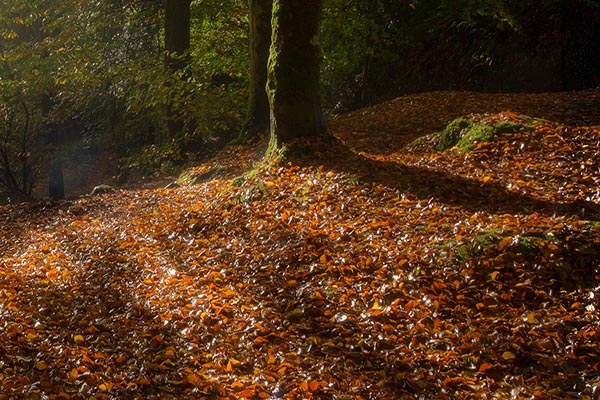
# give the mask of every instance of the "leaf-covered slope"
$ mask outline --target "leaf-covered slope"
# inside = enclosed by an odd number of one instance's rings
[[[529,119],[535,130],[499,135],[494,142],[477,145],[471,152],[435,151],[435,134],[406,146],[406,131],[396,105],[406,98],[370,110],[375,127],[387,113],[398,124],[369,137],[348,135],[349,125],[366,132],[371,120],[340,117],[332,126],[347,145],[319,148],[319,159],[296,160],[260,166],[233,184],[229,173],[238,162],[249,166],[254,149],[233,147],[196,173],[223,166],[215,180],[176,189],[125,191],[69,202],[2,206],[0,214],[0,398],[100,399],[123,398],[231,399],[456,398],[593,398],[598,392],[599,345],[600,228],[598,222],[600,164],[596,152],[600,139],[599,126],[582,127]],[[508,107],[504,113],[472,116],[483,123],[504,121],[525,122]],[[448,94],[423,94],[421,111],[427,116]],[[422,117],[422,133],[442,128]]]

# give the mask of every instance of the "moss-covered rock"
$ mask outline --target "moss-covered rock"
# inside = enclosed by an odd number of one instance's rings
[[[486,125],[475,125],[470,128],[466,130],[456,145],[456,147],[464,151],[470,150],[476,143],[485,142],[491,142],[497,133],[497,131],[494,127]]]
[[[516,122],[504,121],[496,123],[492,125],[480,124],[475,124],[473,119],[458,118],[449,123],[445,129],[440,134],[436,149],[442,151],[449,148],[456,147],[464,151],[468,151],[476,144],[482,142],[492,142],[497,134],[511,133],[516,133],[522,131],[534,131],[533,127],[529,125]]]
[[[437,144],[435,149],[442,151],[449,148],[454,147],[460,140],[464,136],[464,131],[470,129],[473,125],[473,119],[458,118],[449,123],[445,129],[441,133]]]
[[[497,133],[501,134],[502,133],[516,133],[522,130],[531,132],[535,129],[533,126],[526,124],[519,123],[507,121],[503,121],[493,125]]]

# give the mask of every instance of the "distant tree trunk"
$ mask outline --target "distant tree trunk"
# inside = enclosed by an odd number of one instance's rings
[[[49,197],[53,199],[63,199],[65,196],[64,184],[63,175],[63,170],[62,163],[60,159],[56,159],[51,165],[49,173]]]
[[[267,66],[271,41],[271,34],[272,28],[271,24],[273,0],[249,0],[250,20],[250,27],[249,31],[250,41],[250,89],[247,118],[242,133],[242,138],[253,139],[267,132],[268,132],[270,121],[269,101],[266,90],[267,78]]]
[[[369,79],[371,63],[371,56],[367,55],[363,62],[362,72],[361,91],[361,107],[365,107],[370,105],[370,93],[369,89],[370,85]]]
[[[183,75],[189,63],[190,37],[191,18],[190,11],[191,0],[166,0],[165,5],[165,67],[168,73]],[[167,111],[167,123],[170,136],[174,137],[185,128],[185,123],[184,118],[174,105],[170,104]]]
[[[271,148],[301,138],[325,136],[327,131],[321,104],[320,87],[320,49],[319,36],[322,7],[322,0],[273,0],[272,38],[268,68],[268,93],[270,105],[271,133]]]

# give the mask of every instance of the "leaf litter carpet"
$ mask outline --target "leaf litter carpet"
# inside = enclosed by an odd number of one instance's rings
[[[494,95],[443,91],[409,96],[331,119],[330,126],[339,142],[315,148],[316,157],[299,157],[252,165],[262,153],[255,147],[229,147],[209,162],[187,172],[199,174],[219,168],[215,179],[177,189],[131,190],[68,201],[0,206],[0,399],[413,399],[597,398],[600,392],[600,303],[600,155],[600,90],[567,93]],[[458,116],[470,116],[484,125],[502,121],[527,124],[533,129],[498,135],[492,143],[478,143],[470,152],[435,150],[436,132]]]

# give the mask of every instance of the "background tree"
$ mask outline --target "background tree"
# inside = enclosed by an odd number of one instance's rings
[[[320,23],[322,8],[322,0],[275,0],[273,4],[272,37],[268,67],[268,91],[271,114],[271,148],[303,138],[308,138],[326,134],[327,130],[321,104],[320,87]]]
[[[166,0],[165,5],[165,64],[167,72],[185,80],[189,75],[190,29],[191,18],[190,11],[191,0]],[[169,132],[171,137],[175,137],[185,128],[186,122],[185,118],[178,109],[178,102],[185,101],[185,95],[181,98],[175,99],[168,105],[167,116],[167,121]]]
[[[249,35],[250,43],[249,47],[250,61],[249,102],[248,107],[248,111],[245,124],[241,135],[251,139],[268,131],[269,127],[269,101],[266,90],[267,78],[267,66],[271,41],[271,34],[272,28],[271,24],[273,0],[249,0]]]

